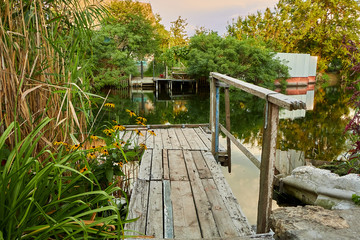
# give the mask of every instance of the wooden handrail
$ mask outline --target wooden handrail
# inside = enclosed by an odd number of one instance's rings
[[[219,128],[226,134],[227,138],[228,152],[230,152],[230,139],[260,170],[260,180],[258,208],[257,227],[257,233],[265,233],[269,232],[269,221],[271,210],[273,183],[275,164],[277,133],[279,121],[279,111],[280,107],[290,110],[306,109],[306,104],[300,100],[253,84],[218,73],[212,72],[210,75],[210,96],[211,100],[210,105],[210,127],[212,134],[212,152],[217,159],[219,148]],[[233,86],[258,97],[266,100],[264,112],[264,120],[261,163],[242,145],[230,134],[230,116],[228,96],[228,86]],[[225,87],[226,121],[227,128],[225,128],[219,124],[219,88]],[[229,158],[228,163],[231,171],[231,158]]]
[[[226,75],[214,72],[210,72],[210,76],[227,84],[233,86],[258,97],[266,100],[280,107],[282,107],[288,110],[306,109],[306,104],[300,100],[298,100],[290,96],[285,95],[265,88],[234,78],[230,77]]]

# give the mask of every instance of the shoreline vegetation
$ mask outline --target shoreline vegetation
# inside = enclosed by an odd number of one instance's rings
[[[104,6],[85,0],[60,0],[46,1],[24,0],[5,0],[0,6],[0,189],[0,239],[33,238],[41,239],[126,238],[124,224],[137,219],[127,219],[127,211],[130,182],[129,178],[136,175],[136,165],[146,147],[143,142],[123,141],[121,132],[128,131],[122,127],[127,123],[146,124],[146,119],[129,109],[126,118],[116,110],[117,106],[96,94],[100,89],[108,87],[120,87],[130,74],[137,74],[137,63],[142,61],[155,62],[172,67],[184,66],[192,77],[207,79],[210,72],[217,71],[269,88],[274,88],[275,79],[288,77],[288,70],[279,60],[273,59],[274,52],[306,52],[320,57],[321,62],[319,69],[321,73],[332,72],[339,73],[343,85],[353,84],[353,102],[356,113],[347,129],[353,134],[354,149],[351,155],[351,162],[358,164],[359,155],[359,86],[357,81],[359,74],[359,6],[357,1],[338,0],[330,2],[280,0],[273,12],[268,9],[263,13],[241,19],[228,26],[228,36],[220,37],[216,32],[202,28],[197,29],[196,34],[190,38],[186,34],[187,19],[179,18],[172,22],[169,32],[161,23],[160,15],[152,13],[150,5],[131,0],[110,2]],[[102,111],[108,111],[107,117],[100,122],[98,118]],[[148,74],[161,74],[164,67],[159,67],[154,73],[149,70]],[[134,130],[132,135],[139,136],[143,132]],[[102,104],[97,104],[97,99],[101,99]]]

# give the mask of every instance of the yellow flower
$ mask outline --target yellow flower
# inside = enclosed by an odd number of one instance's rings
[[[117,142],[113,144],[116,148],[120,149],[120,147],[119,142],[118,144]]]
[[[114,126],[113,129],[116,130],[122,131],[125,130],[125,127],[121,125],[118,124]]]
[[[143,117],[138,117],[137,120],[142,122],[145,123],[147,122],[147,119]]]
[[[97,140],[99,138],[97,136],[93,135],[92,135],[89,137],[93,140]]]
[[[155,130],[148,130],[148,131],[151,135],[156,136],[155,132],[153,131]]]
[[[106,134],[109,133],[110,133],[115,131],[112,129],[106,129],[102,131]]]
[[[110,137],[113,135],[111,134],[113,133],[109,132],[105,134]]]
[[[112,120],[113,123],[117,124],[118,122],[116,120]]]
[[[95,159],[96,158],[96,154],[93,152],[91,152],[87,154],[87,157],[91,159]]]
[[[82,173],[88,170],[86,166],[80,170],[80,173]]]
[[[140,147],[146,150],[147,148],[148,147],[144,144],[142,143],[141,142]]]
[[[109,154],[107,149],[103,149],[102,152],[103,155],[108,155]]]
[[[123,163],[121,162],[119,162],[118,165],[122,168],[123,167]]]
[[[136,134],[141,136],[145,136],[137,129],[135,129]]]
[[[115,108],[115,104],[111,103],[106,103],[104,106],[112,108]]]
[[[59,141],[61,142],[56,141],[55,143],[54,141],[54,145],[60,145],[67,146],[68,144],[64,142]]]
[[[126,110],[129,114],[131,118],[133,116],[136,117],[136,115],[134,111],[127,109]]]
[[[139,125],[145,126],[146,125],[142,122],[138,120],[135,122]]]
[[[81,144],[76,144],[72,146],[71,149],[71,150],[75,150],[79,149],[80,145]]]
[[[121,140],[118,142],[122,145],[126,143],[125,141]]]

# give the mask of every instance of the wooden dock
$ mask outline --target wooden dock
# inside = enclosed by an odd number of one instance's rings
[[[156,136],[146,137],[146,144],[148,148],[144,153],[140,167],[140,171],[131,196],[128,219],[138,218],[138,220],[127,225],[126,229],[136,231],[125,233],[145,237],[187,239],[201,239],[226,238],[233,239],[254,234],[251,229],[249,224],[223,175],[219,166],[210,151],[211,147],[210,134],[206,133],[200,126],[196,128],[182,128],[154,129]]]

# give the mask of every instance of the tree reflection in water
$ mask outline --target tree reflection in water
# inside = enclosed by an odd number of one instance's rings
[[[278,139],[278,149],[285,151],[292,149],[300,150],[305,152],[305,157],[310,159],[327,160],[333,160],[347,149],[346,137],[343,133],[345,127],[348,121],[349,109],[348,103],[350,95],[345,93],[345,90],[337,86],[318,88],[315,93],[314,110],[307,111],[305,117],[292,120],[288,119],[280,119],[280,127]],[[156,99],[155,95],[152,91],[132,93],[130,98],[124,99],[115,94],[110,97],[110,101],[115,103],[117,110],[116,114],[121,122],[126,109],[131,109],[148,119],[148,124],[160,124],[169,123],[174,124],[209,123],[209,93],[208,88],[191,96],[187,95],[183,99],[180,95],[170,100],[160,100]],[[241,90],[231,89],[230,94],[231,124],[231,132],[239,139],[243,142],[261,146],[262,131],[263,123],[263,113],[265,101],[249,94],[239,91]],[[220,97],[220,122],[225,125],[224,102],[223,96]],[[104,120],[110,118],[105,116]],[[114,112],[109,112],[109,114],[114,114]]]

